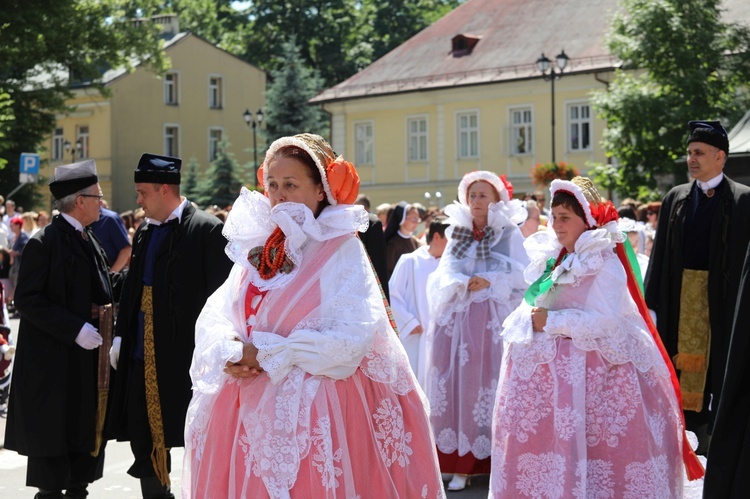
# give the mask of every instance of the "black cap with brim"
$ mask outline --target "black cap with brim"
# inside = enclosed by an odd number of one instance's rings
[[[692,142],[702,142],[713,146],[723,151],[728,155],[729,151],[729,143],[727,133],[719,121],[690,121],[688,124],[691,131],[687,141],[688,146]]]
[[[98,178],[95,174],[91,176],[89,176],[63,180],[54,180],[49,184],[49,188],[53,196],[57,201],[69,195],[76,193],[92,185],[98,184]]]
[[[177,158],[144,153],[141,157],[138,165],[134,173],[134,179],[135,183],[143,183],[170,184],[179,185],[181,180],[181,176],[180,172],[182,160]]]

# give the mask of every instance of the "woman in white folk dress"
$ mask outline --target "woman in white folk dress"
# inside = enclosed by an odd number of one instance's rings
[[[682,498],[685,471],[691,479],[702,477],[703,469],[686,440],[677,378],[650,318],[623,247],[624,236],[617,228],[617,213],[611,202],[603,202],[589,179],[577,177],[571,181],[554,180],[551,185],[553,231],[532,234],[525,243],[532,262],[525,272],[530,285],[522,303],[504,323],[503,336],[507,346],[501,369],[493,422],[492,470],[489,497],[604,498]]]
[[[259,176],[268,197],[243,189],[226,222],[227,251],[235,264],[226,282],[209,298],[197,322],[195,351],[191,371],[194,393],[187,415],[185,468],[183,478],[184,497],[209,498],[438,498],[444,495],[424,401],[405,354],[389,322],[383,299],[363,246],[354,234],[367,228],[368,216],[362,207],[354,204],[360,182],[353,165],[335,156],[329,145],[318,135],[302,134],[278,139],[269,148]]]
[[[488,171],[476,171],[465,174],[458,188],[458,202],[446,207],[448,244],[436,269],[428,279],[430,318],[431,322],[427,338],[425,388],[431,406],[430,419],[435,436],[441,472],[454,475],[448,486],[448,490],[462,490],[466,485],[468,475],[489,473],[490,467],[492,411],[503,347],[500,335],[502,322],[521,301],[525,283],[522,272],[528,261],[523,245],[523,237],[517,225],[526,218],[526,212],[520,201],[512,199],[512,186],[505,178]]]

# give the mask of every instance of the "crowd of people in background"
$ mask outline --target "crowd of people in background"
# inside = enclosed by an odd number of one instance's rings
[[[709,450],[743,458],[733,433],[747,415],[740,381],[723,377],[724,367],[744,377],[743,338],[737,339],[734,298],[746,299],[750,228],[731,226],[732,217],[747,218],[749,190],[722,174],[728,146],[726,133],[718,122],[691,122],[687,146],[692,183],[674,187],[661,202],[622,201],[618,207],[601,195],[590,179],[554,180],[547,190],[518,194],[507,178],[486,170],[466,173],[456,187],[455,201],[442,208],[403,199],[371,208],[354,166],[335,154],[322,137],[304,133],[272,143],[258,174],[266,195],[243,189],[234,206],[199,209],[179,194],[181,160],[144,153],[134,174],[139,209],[117,214],[106,207],[92,161],[58,168],[50,189],[64,213],[26,213],[8,199],[0,228],[0,275],[11,314],[18,287],[23,329],[46,340],[60,332],[54,321],[30,317],[36,305],[65,316],[59,293],[43,287],[38,274],[49,271],[64,290],[72,276],[53,272],[42,261],[61,257],[60,241],[78,231],[91,275],[84,301],[66,306],[83,309],[88,322],[72,321],[65,346],[80,345],[91,367],[82,378],[93,387],[111,367],[115,370],[107,426],[86,434],[85,445],[99,451],[107,437],[130,441],[135,462],[128,472],[139,479],[144,497],[172,497],[170,448],[186,446],[183,492],[191,497],[288,496],[292,490],[322,496],[412,497],[415,490],[432,498],[470,486],[471,475],[490,474],[490,497],[612,497],[623,492],[632,497],[681,497],[686,481],[702,478]],[[18,423],[39,400],[26,396],[9,419],[7,447],[29,456],[29,485],[40,487],[39,499],[62,497],[61,487],[85,497],[86,485],[101,476],[101,457],[86,458],[86,472],[71,479],[77,454],[49,457]],[[711,494],[740,480],[730,459],[716,455],[704,497],[739,497]],[[121,309],[116,321],[103,310],[117,300]],[[93,390],[83,410],[97,408]],[[74,432],[86,427],[85,419],[77,414]],[[27,244],[34,260],[21,266]],[[33,364],[26,345],[23,363]],[[70,359],[85,359],[74,347]]]

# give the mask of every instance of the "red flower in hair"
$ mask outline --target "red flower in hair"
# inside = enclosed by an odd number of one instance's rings
[[[617,210],[611,201],[606,201],[597,205],[593,204],[590,205],[591,214],[596,221],[596,226],[601,227],[609,222],[618,220],[619,216]]]
[[[355,168],[352,164],[345,161],[340,155],[336,160],[329,164],[326,169],[326,176],[333,198],[340,204],[351,204],[356,200],[359,190],[360,180]]]
[[[513,187],[511,183],[507,180],[507,178],[505,174],[499,176],[504,186],[508,193],[509,199],[513,199]]]

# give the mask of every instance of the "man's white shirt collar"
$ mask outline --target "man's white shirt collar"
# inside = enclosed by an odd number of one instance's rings
[[[75,231],[81,232],[85,229],[84,228],[82,224],[78,220],[66,213],[61,213],[61,216],[77,230]]]
[[[710,189],[714,189],[720,184],[724,177],[723,171],[722,173],[706,182],[700,181],[701,180],[696,180],[701,190],[705,193]]]
[[[157,220],[147,217],[145,219],[146,223],[152,225],[160,225],[176,218],[178,221],[178,223],[181,223],[183,212],[188,205],[188,201],[185,197],[181,197],[182,201],[178,206],[167,218],[163,223]]]

